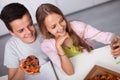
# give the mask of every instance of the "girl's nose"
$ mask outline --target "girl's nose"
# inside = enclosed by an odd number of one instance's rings
[[[59,23],[58,25],[58,29],[62,29],[63,28]]]
[[[57,30],[59,32],[60,32],[64,29],[63,28],[60,24]]]

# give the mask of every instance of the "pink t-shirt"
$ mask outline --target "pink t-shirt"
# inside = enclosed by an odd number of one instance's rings
[[[78,36],[87,41],[94,40],[95,40],[102,43],[106,44],[110,44],[112,39],[113,33],[107,32],[102,32],[99,30],[98,30],[95,28],[89,25],[79,21],[73,21],[71,22],[70,23],[70,24],[72,28],[76,33]],[[61,67],[61,64],[60,59],[57,52],[55,45],[55,39],[46,39],[42,42],[41,47],[41,48],[45,54],[49,57],[52,62],[53,64],[54,62],[54,66],[55,65],[62,71],[63,71]]]

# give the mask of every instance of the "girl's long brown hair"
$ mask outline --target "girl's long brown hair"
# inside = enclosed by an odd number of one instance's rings
[[[47,15],[54,13],[61,15],[66,22],[67,25],[66,30],[73,40],[73,45],[79,49],[81,51],[83,51],[83,48],[87,50],[89,53],[93,48],[90,46],[82,39],[74,32],[70,25],[67,21],[65,17],[61,11],[60,9],[53,5],[48,3],[45,4],[41,4],[41,6],[39,6],[36,12],[36,19],[40,30],[43,35],[46,39],[54,38],[54,36],[48,32],[45,25],[44,26],[44,21]]]

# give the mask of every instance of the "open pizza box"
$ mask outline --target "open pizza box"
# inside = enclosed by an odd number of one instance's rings
[[[116,80],[120,80],[120,73],[117,73],[117,72],[111,70],[100,66],[96,65],[92,69],[85,78],[84,80],[93,80],[92,78],[98,75],[109,74],[113,75],[117,77],[117,79]],[[113,80],[115,80],[113,79]],[[95,80],[95,79],[94,80]],[[98,80],[98,79],[97,79]]]

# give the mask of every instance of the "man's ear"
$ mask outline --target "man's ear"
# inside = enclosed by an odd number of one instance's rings
[[[15,35],[14,32],[9,30],[9,32],[11,35]]]

